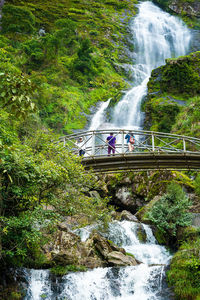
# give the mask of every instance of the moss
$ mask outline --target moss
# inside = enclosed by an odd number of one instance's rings
[[[187,130],[187,134],[192,129],[196,137],[198,133],[198,125],[199,115],[198,110],[200,90],[200,79],[199,75],[200,61],[200,52],[198,51],[182,57],[166,60],[166,65],[160,67],[153,71],[148,84],[148,95],[144,104],[143,107],[146,113],[145,127],[152,130],[165,132],[176,131],[180,128],[182,132]],[[188,118],[188,114],[191,110],[192,118]],[[194,125],[194,131],[193,128],[193,123]]]
[[[147,235],[145,231],[142,226],[142,224],[137,230],[137,236],[139,240],[141,243],[145,243],[147,239]]]
[[[160,245],[167,245],[168,243],[166,236],[162,231],[157,228],[156,229],[154,232],[155,237],[157,241]]]
[[[200,262],[199,255],[200,239],[184,243],[182,245],[174,256],[170,266],[170,270],[167,275],[168,279],[169,285],[174,287],[174,291],[177,299],[197,299],[200,295],[200,283],[199,278]]]
[[[134,258],[136,257],[131,253],[127,252],[126,251],[126,255],[130,256]]]
[[[12,292],[9,299],[16,300],[20,300],[22,296],[21,293],[16,292]]]
[[[55,275],[58,276],[63,276],[70,272],[74,272],[87,271],[87,268],[83,266],[72,265],[62,266],[58,265],[50,269],[50,272]]]

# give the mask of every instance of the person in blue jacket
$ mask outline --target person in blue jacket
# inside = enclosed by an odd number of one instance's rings
[[[132,132],[130,132],[126,134],[125,139],[126,139],[128,144],[129,152],[132,152],[134,149],[135,138]]]

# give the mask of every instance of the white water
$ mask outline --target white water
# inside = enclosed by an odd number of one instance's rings
[[[95,113],[93,117],[90,125],[89,130],[94,130],[98,128],[100,128],[100,127],[103,123],[106,116],[105,115],[106,110],[109,105],[111,99],[110,99],[105,102],[103,102],[101,103],[99,108],[96,113]]]
[[[147,84],[152,70],[164,64],[165,64],[165,59],[184,55],[188,52],[191,38],[190,32],[181,20],[164,12],[150,1],[142,2],[138,5],[138,14],[131,24],[131,28],[133,36],[135,50],[134,55],[135,59],[128,69],[132,69],[133,84],[133,88],[127,92],[120,102],[116,106],[113,113],[113,118],[109,128],[123,128],[130,127],[134,129],[141,129],[143,117],[141,110],[141,103],[147,92]],[[92,129],[99,129],[99,123],[92,119]],[[105,112],[101,116],[101,130],[103,120],[107,123]]]
[[[52,300],[56,299],[63,300],[115,300],[167,300],[171,299],[169,292],[165,285],[163,280],[164,272],[164,265],[168,264],[170,259],[170,255],[163,246],[158,245],[149,226],[127,221],[120,222],[116,221],[110,224],[107,237],[119,246],[123,247],[130,253],[134,254],[135,258],[142,262],[139,266],[118,268],[99,268],[85,272],[71,273],[61,278],[52,278],[48,270],[31,270],[28,276],[29,286],[25,300],[38,300],[45,299]],[[139,226],[143,226],[143,230],[146,232],[147,240],[145,243],[141,243],[137,236],[137,230]],[[93,229],[87,227],[87,232]]]

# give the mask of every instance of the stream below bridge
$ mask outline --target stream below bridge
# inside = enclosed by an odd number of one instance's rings
[[[27,285],[27,292],[24,300],[39,300],[43,299],[54,300],[119,300],[166,300],[173,299],[171,291],[167,287],[165,275],[165,271],[170,261],[171,255],[163,246],[158,245],[150,227],[144,224],[142,225],[146,238],[146,242],[140,242],[137,233],[138,228],[142,224],[123,220],[125,221],[115,221],[109,224],[108,232],[102,233],[105,237],[112,241],[119,246],[124,248],[129,254],[134,254],[135,258],[142,263],[137,266],[133,266],[116,268],[99,268],[84,272],[71,273],[62,277],[57,277],[51,274],[49,270],[29,270],[25,269],[22,271],[24,279]],[[93,228],[85,228],[79,229],[77,233],[81,236],[82,242],[88,238],[90,233]]]

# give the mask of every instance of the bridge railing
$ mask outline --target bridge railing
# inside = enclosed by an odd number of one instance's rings
[[[89,157],[103,156],[107,155],[108,144],[107,144],[106,140],[111,131],[116,139],[115,151],[115,155],[129,155],[128,145],[125,138],[126,134],[132,132],[135,138],[134,149],[132,153],[144,153],[149,152],[158,153],[162,152],[167,153],[194,153],[200,154],[200,139],[191,137],[172,134],[158,132],[148,131],[121,129],[108,129],[104,130],[85,131],[64,136],[59,139],[59,143],[62,143],[64,147],[68,148],[76,154],[78,154],[81,149],[85,151],[84,157],[88,158]]]

